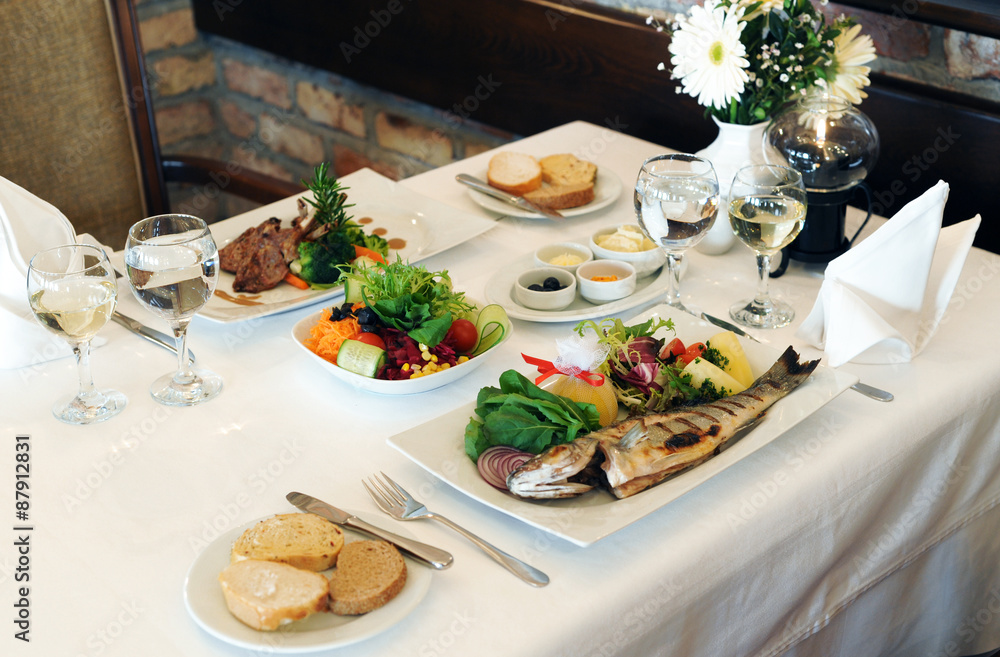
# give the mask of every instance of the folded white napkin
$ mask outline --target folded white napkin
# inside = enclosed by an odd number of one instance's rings
[[[28,264],[34,254],[47,248],[76,242],[77,237],[71,223],[58,209],[5,178],[0,177],[0,276],[0,351],[0,369],[13,369],[70,355],[72,351],[66,342],[41,327],[33,318],[28,301],[26,284]]]
[[[939,181],[935,186],[908,204],[869,237],[828,264],[818,298],[811,312],[797,331],[798,337],[825,351],[829,365],[836,367],[850,361],[861,363],[891,363],[908,362],[923,349],[935,332],[952,295],[980,222],[979,216],[942,229],[942,216],[950,188],[944,181]]]

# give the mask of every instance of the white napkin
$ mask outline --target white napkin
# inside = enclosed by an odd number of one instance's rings
[[[29,261],[34,254],[47,248],[76,242],[77,238],[72,225],[58,209],[5,178],[0,178],[0,278],[0,369],[13,369],[71,355],[72,351],[66,342],[44,329],[34,320],[28,303],[26,282]]]
[[[881,364],[907,362],[920,352],[934,334],[952,295],[980,222],[979,216],[942,229],[942,218],[950,187],[940,180],[935,186],[908,204],[869,237],[828,264],[818,298],[811,312],[796,333],[798,337],[825,351],[830,365],[836,367],[848,362]]]

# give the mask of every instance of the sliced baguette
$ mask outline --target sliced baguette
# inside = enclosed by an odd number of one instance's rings
[[[244,532],[234,543],[231,554],[231,562],[252,559],[285,563],[294,567],[319,572],[334,566],[344,545],[344,535],[341,529],[332,523],[314,514],[305,513],[279,514],[261,521]]]
[[[593,184],[596,180],[597,166],[591,162],[580,159],[570,154],[557,154],[544,157],[539,160],[544,182],[556,186],[570,186],[589,183]]]
[[[520,153],[504,151],[493,156],[488,164],[487,181],[492,186],[515,195],[521,195],[539,188],[542,183],[542,170],[538,161],[532,156]]]
[[[524,198],[533,202],[540,206],[554,210],[578,207],[592,202],[595,197],[594,184],[591,182],[562,185],[544,185],[539,189],[523,195]]]
[[[385,541],[363,540],[349,543],[345,546],[338,561],[338,565],[330,580],[330,610],[337,615],[357,615],[367,613],[388,603],[402,590],[407,578],[406,564],[397,549]]]
[[[220,573],[219,578],[226,604],[232,614],[243,623],[257,630],[272,631],[285,624],[305,618],[311,614],[328,610],[329,581],[322,574],[296,568],[282,563],[250,559],[232,563]]]

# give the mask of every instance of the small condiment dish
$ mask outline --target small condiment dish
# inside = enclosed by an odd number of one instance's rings
[[[581,264],[576,271],[577,282],[580,295],[589,302],[596,304],[600,304],[620,299],[631,295],[636,289],[637,277],[635,268],[627,262],[615,260],[594,260],[589,262]]]
[[[577,288],[577,281],[573,273],[566,270],[554,267],[540,267],[527,270],[518,276],[513,287],[514,298],[520,305],[536,310],[561,310],[567,307],[575,300]],[[556,290],[533,290],[529,287],[533,285],[544,286],[545,281],[550,278],[556,279],[562,287]]]
[[[624,224],[623,225],[608,227],[597,231],[590,236],[589,246],[596,259],[606,259],[627,262],[633,266],[639,278],[650,275],[662,267],[666,260],[666,254],[662,249],[644,235],[636,224]],[[636,251],[628,251],[602,247],[598,243],[602,238],[619,232],[621,229],[633,231],[642,237],[641,244],[642,250]]]
[[[577,267],[584,262],[593,260],[593,252],[584,245],[572,242],[563,242],[542,246],[534,252],[535,267],[555,267],[575,273]]]

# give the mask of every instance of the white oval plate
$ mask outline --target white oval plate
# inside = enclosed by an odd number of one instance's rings
[[[362,390],[388,395],[401,395],[422,393],[447,385],[469,374],[482,365],[489,356],[497,351],[499,346],[510,338],[510,329],[502,340],[485,352],[461,364],[433,374],[415,379],[397,380],[383,380],[365,377],[343,369],[316,354],[304,344],[311,328],[321,317],[325,308],[304,318],[295,324],[292,329],[292,336],[296,343],[315,361],[340,380]]]
[[[573,217],[603,209],[618,199],[622,192],[622,183],[619,177],[611,170],[599,167],[595,183],[595,197],[593,201],[585,205],[578,207],[558,210],[564,217]],[[551,220],[549,217],[513,206],[470,188],[466,188],[472,200],[485,209],[507,216],[513,216],[526,218]],[[482,171],[478,177],[482,180],[486,180],[486,172]]]
[[[386,630],[410,614],[426,596],[431,580],[431,570],[404,556],[407,567],[407,580],[401,592],[385,606],[361,616],[339,616],[329,612],[316,614],[271,632],[254,630],[235,618],[228,610],[218,579],[219,573],[229,564],[232,544],[245,530],[259,522],[262,518],[225,533],[210,544],[199,554],[190,568],[184,584],[184,600],[186,608],[197,624],[210,634],[225,642],[264,654],[292,654],[314,652],[348,645],[368,638]],[[345,540],[350,541],[367,538],[345,529]],[[413,536],[404,529],[394,524],[391,530],[407,537]]]

